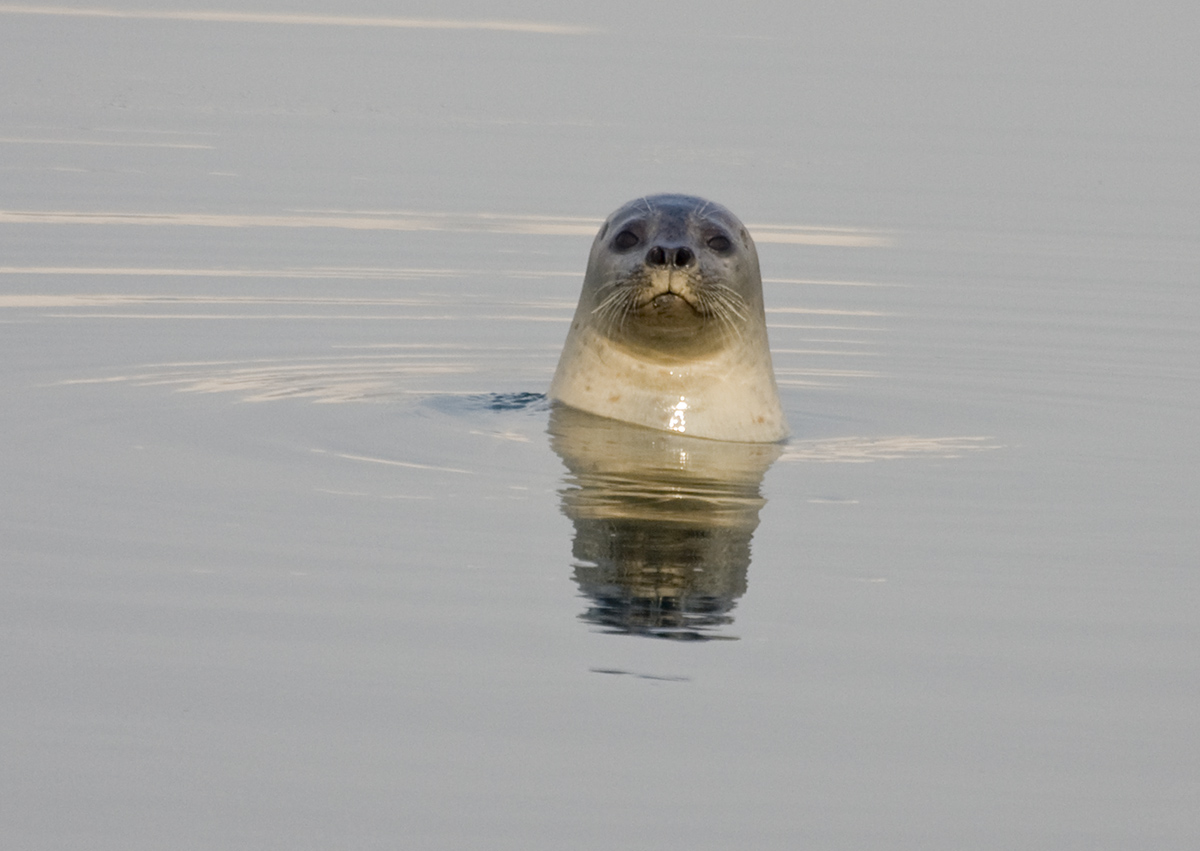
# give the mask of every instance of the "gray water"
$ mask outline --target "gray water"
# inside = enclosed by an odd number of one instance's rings
[[[260,0],[251,19],[200,3],[72,7],[0,5],[0,625],[0,844],[9,849],[508,848],[1190,848],[1197,842],[1200,788],[1197,461],[1200,298],[1200,63],[1194,57],[1199,13],[1189,4],[822,5],[600,4],[343,3]],[[758,241],[777,373],[794,437],[776,452],[753,456],[594,422],[553,422],[544,399],[600,219],[628,198],[666,190],[706,195],[734,209]]]

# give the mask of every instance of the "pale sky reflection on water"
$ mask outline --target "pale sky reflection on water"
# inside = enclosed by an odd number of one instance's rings
[[[0,559],[5,792],[0,845],[16,848],[410,847],[417,848],[1191,848],[1195,843],[1200,685],[1196,507],[1200,313],[1195,11],[1184,2],[1087,8],[1058,2],[998,6],[607,3],[570,9],[525,0],[498,12],[482,3],[271,3],[214,10],[187,3],[0,4]],[[770,339],[793,439],[764,453],[553,415],[544,400],[598,223],[629,198],[667,190],[711,196],[748,221],[762,258]]]

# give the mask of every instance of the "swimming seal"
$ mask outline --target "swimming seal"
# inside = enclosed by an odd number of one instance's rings
[[[696,437],[728,441],[767,443],[780,441],[789,434],[777,390],[767,337],[760,272],[755,246],[744,225],[727,209],[710,201],[686,195],[666,194],[644,197],[628,203],[609,216],[593,242],[580,298],[549,393],[551,400],[596,415]]]

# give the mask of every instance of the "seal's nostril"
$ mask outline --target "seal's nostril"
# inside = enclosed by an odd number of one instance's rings
[[[647,253],[645,261],[648,266],[655,267],[672,266],[678,268],[689,267],[695,263],[695,254],[690,248],[682,247],[671,249],[656,245],[651,248]]]

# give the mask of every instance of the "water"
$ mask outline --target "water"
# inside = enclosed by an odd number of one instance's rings
[[[1197,231],[1195,11],[1182,4],[1126,9],[877,7],[738,10],[725,6],[407,7],[362,2],[337,7],[264,2],[259,21],[182,5],[119,18],[0,6],[0,188],[0,526],[3,530],[3,836],[5,847],[190,848],[846,848],[1191,848],[1197,835],[1196,614]],[[630,197],[663,190],[705,194],[735,210],[758,240],[777,372],[794,437],[776,456],[752,457],[603,424],[553,421],[544,400],[598,221]]]

